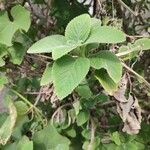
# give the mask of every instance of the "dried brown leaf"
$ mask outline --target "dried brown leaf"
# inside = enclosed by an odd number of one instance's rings
[[[119,114],[124,123],[123,132],[127,132],[129,134],[137,134],[139,131],[141,127],[141,118],[142,120],[141,113],[141,109],[138,103],[138,101],[134,95],[130,93],[128,98],[127,99],[125,95],[128,81],[127,75],[125,74],[122,79],[120,83],[119,89],[118,90],[114,95],[117,101],[116,100],[117,107],[117,111]]]

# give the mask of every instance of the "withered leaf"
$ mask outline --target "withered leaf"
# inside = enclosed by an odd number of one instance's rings
[[[129,134],[137,134],[139,131],[141,127],[141,122],[142,118],[141,113],[141,109],[138,103],[138,101],[136,97],[132,94],[130,92],[128,98],[127,99],[125,95],[128,81],[126,73],[122,79],[120,83],[120,86],[118,90],[114,95],[114,96],[116,99],[117,111],[119,114],[124,123],[123,132],[127,132]]]

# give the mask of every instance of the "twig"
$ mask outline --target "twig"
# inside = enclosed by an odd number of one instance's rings
[[[41,57],[52,60],[52,58],[48,56],[39,54],[37,56]]]
[[[119,3],[131,13],[135,16],[138,16],[138,13],[133,11],[130,7],[129,7],[121,0],[117,0]]]
[[[132,38],[150,38],[150,36],[148,35],[133,35],[135,36],[126,34],[127,37]]]
[[[90,120],[91,122],[91,137],[90,142],[88,146],[88,150],[92,150],[93,149],[92,146],[94,142],[95,138],[96,125],[95,124],[94,119],[93,121],[92,116]]]
[[[12,89],[10,89],[11,91],[19,97],[27,104],[30,106],[29,110],[27,111],[28,113],[30,109],[31,111],[32,107],[35,111],[37,115],[40,119],[44,126],[45,124],[42,118],[45,118],[46,121],[46,117],[42,114],[40,110],[30,102],[22,95],[16,91]]]
[[[109,101],[101,104],[98,103],[98,106],[103,108],[116,106],[116,104],[114,100],[113,101]]]
[[[121,52],[116,54],[116,56],[120,57],[131,53],[137,51],[141,51],[142,47],[138,45],[139,46],[134,47],[131,51],[128,47],[128,50],[126,51]]]
[[[101,0],[97,0],[100,10],[101,9],[102,11],[102,7]]]
[[[26,55],[27,58],[30,58],[34,60],[36,59],[43,62],[43,63],[47,63],[46,64],[50,62],[42,59],[39,58],[41,57],[35,57],[34,55],[30,56],[32,55]]]
[[[150,83],[147,81],[140,75],[132,69],[129,67],[123,62],[120,63],[128,70],[128,71],[132,73],[136,76],[142,81],[145,83],[145,86],[146,84],[149,89],[150,87]]]
[[[64,107],[71,106],[73,104],[69,103],[66,103],[68,104],[65,104],[57,108],[55,112],[53,114],[51,118],[51,123],[53,126],[53,122],[54,118],[59,111]]]

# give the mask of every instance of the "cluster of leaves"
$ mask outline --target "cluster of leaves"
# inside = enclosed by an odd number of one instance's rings
[[[63,99],[71,93],[81,82],[85,78],[90,68],[90,64],[94,69],[99,69],[103,68],[106,69],[109,75],[99,75],[102,73],[97,73],[97,77],[101,83],[106,89],[110,94],[117,89],[116,84],[120,81],[122,73],[122,69],[121,64],[118,58],[112,53],[108,51],[103,51],[98,54],[92,55],[94,56],[89,56],[86,51],[86,46],[93,43],[117,43],[125,41],[125,35],[120,31],[112,27],[106,26],[101,26],[101,22],[98,19],[90,18],[90,16],[85,14],[78,17],[74,19],[70,22],[66,28],[65,32],[65,36],[59,35],[55,35],[49,36],[39,41],[33,45],[28,51],[28,53],[45,53],[52,52],[52,57],[55,61],[52,67],[52,69],[48,68],[43,76],[44,79],[42,80],[45,84],[49,84],[50,81],[47,80],[47,70],[50,71],[51,69],[51,78],[49,78],[54,84],[54,88],[56,92],[55,92],[59,99]],[[77,56],[76,58],[65,54],[73,51],[73,56]],[[112,81],[107,83],[107,79],[105,79],[106,76],[111,77]],[[112,83],[112,87],[111,87],[107,84]],[[114,34],[116,34],[116,38],[114,38]],[[45,78],[47,82],[44,82]],[[88,55],[88,58],[85,56]],[[47,66],[50,67],[50,65]],[[46,78],[45,76],[46,73]]]
[[[117,106],[122,107],[125,115],[131,114],[131,109],[135,110],[131,104],[127,103],[120,104],[123,96],[131,95],[132,92],[127,89],[121,90],[120,85],[122,77],[124,73],[123,68],[124,61],[132,60],[142,51],[150,49],[150,38],[140,38],[131,43],[126,42],[127,35],[117,27],[104,24],[100,19],[93,18],[88,14],[84,14],[88,7],[76,1],[71,2],[63,0],[53,2],[54,7],[51,13],[58,21],[56,27],[65,26],[68,22],[64,35],[52,35],[45,37],[34,43],[38,39],[33,32],[33,26],[30,27],[32,21],[30,11],[20,5],[13,6],[9,12],[5,11],[0,11],[0,102],[6,110],[0,114],[0,149],[5,150],[11,150],[15,149],[22,150],[45,150],[58,149],[67,150],[71,149],[106,150],[112,149],[119,150],[126,149],[140,150],[149,149],[150,142],[149,138],[150,126],[142,122],[140,134],[135,135],[130,135],[121,132],[122,125],[122,121],[112,105],[116,102]],[[25,71],[29,71],[37,74],[31,75],[23,71],[22,65],[25,65]],[[111,49],[115,44],[119,47],[117,53]],[[142,79],[144,79],[130,68],[130,71]],[[112,101],[111,96],[114,96],[118,101]],[[137,118],[139,112],[132,112]],[[43,62],[46,63],[44,72],[43,70]],[[40,72],[41,67],[43,73],[41,78]],[[37,1],[38,5],[43,1]],[[138,103],[136,100],[132,103]],[[146,82],[147,86],[150,83]],[[41,55],[38,53],[44,53]]]

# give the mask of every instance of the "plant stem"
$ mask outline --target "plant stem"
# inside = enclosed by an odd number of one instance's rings
[[[133,11],[130,7],[129,7],[121,0],[117,0],[119,3],[131,13],[135,16],[138,16],[138,13]]]
[[[42,118],[46,118],[45,117],[37,107],[35,106],[30,102],[22,95],[15,90],[14,89],[10,89],[11,91],[19,97],[27,104],[31,107],[30,108],[29,110],[33,108],[35,111],[38,117],[39,117],[43,124],[45,123],[43,121]]]
[[[92,118],[92,116],[90,120],[91,120],[91,137],[90,142],[88,146],[88,150],[92,150],[93,149],[92,146],[95,140],[95,134],[96,128],[94,120]]]
[[[148,88],[150,88],[150,83],[147,81],[140,75],[132,69],[129,67],[123,62],[121,62],[122,64],[125,68],[136,76],[147,85]]]

